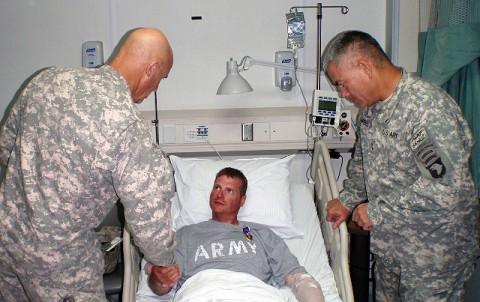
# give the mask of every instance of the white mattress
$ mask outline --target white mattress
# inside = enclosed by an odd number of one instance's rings
[[[293,238],[284,240],[294,255],[296,255],[299,261],[316,280],[321,284],[326,302],[341,301],[336,287],[333,273],[329,265],[321,230],[313,199],[313,185],[301,184],[291,183],[292,205],[295,226],[305,234],[302,238]],[[171,301],[174,293],[172,292],[165,296],[160,297],[151,292],[146,282],[147,277],[142,270],[136,298],[137,302]],[[281,289],[286,301],[297,301],[290,289],[285,287]]]

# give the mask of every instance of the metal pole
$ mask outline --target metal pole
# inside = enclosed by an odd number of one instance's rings
[[[156,120],[152,121],[155,125],[156,143],[159,144],[159,124],[158,117],[157,100],[157,94],[155,90],[154,94],[155,112],[155,119]]]
[[[317,69],[317,90],[320,90],[321,72],[322,67],[321,48],[321,30],[322,32],[321,24],[323,13],[323,8],[340,8],[342,14],[346,14],[349,12],[349,8],[346,6],[323,6],[322,3],[317,3],[317,6],[294,6],[290,8],[290,12],[303,8],[304,9],[317,8]]]
[[[322,7],[322,3],[318,3],[317,6],[317,84],[316,89],[320,91],[321,85],[321,31]]]

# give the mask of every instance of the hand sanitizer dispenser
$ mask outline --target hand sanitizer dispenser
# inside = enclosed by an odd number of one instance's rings
[[[97,67],[104,64],[103,53],[103,45],[101,41],[87,41],[82,44],[82,66],[85,67]]]
[[[275,86],[280,88],[283,91],[291,91],[293,86],[296,84],[296,80],[295,73],[293,69],[294,65],[294,53],[290,51],[279,51],[275,53],[275,62],[283,65],[291,67],[292,69],[275,68]]]

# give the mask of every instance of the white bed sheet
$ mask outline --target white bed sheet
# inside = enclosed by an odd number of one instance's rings
[[[325,298],[325,302],[334,302],[341,301],[335,282],[333,273],[329,265],[321,230],[313,198],[313,186],[309,184],[301,184],[291,183],[292,209],[295,225],[299,231],[303,232],[304,236],[300,238],[295,238],[285,239],[286,243],[294,255],[296,255],[299,261],[307,270],[321,285]],[[151,292],[146,282],[147,277],[143,270],[140,274],[140,279],[136,297],[136,302],[172,301],[173,291],[166,296],[160,297]],[[286,301],[291,302],[297,301],[289,288],[285,287],[280,289]],[[176,207],[172,207],[173,213]]]

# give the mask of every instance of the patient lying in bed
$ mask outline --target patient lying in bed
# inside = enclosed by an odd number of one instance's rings
[[[234,298],[240,301],[285,301],[279,290],[272,286],[290,286],[298,301],[324,301],[323,294],[317,281],[307,273],[304,267],[300,265],[297,259],[289,250],[284,241],[268,228],[263,225],[236,220],[238,213],[246,200],[247,180],[241,171],[231,168],[224,168],[217,174],[210,196],[210,205],[212,212],[212,219],[201,223],[183,227],[177,233],[177,266],[160,268],[148,266],[149,278],[148,283],[153,292],[159,295],[165,295],[176,285],[177,291],[174,301],[187,301],[191,299],[213,299],[217,300]]]

